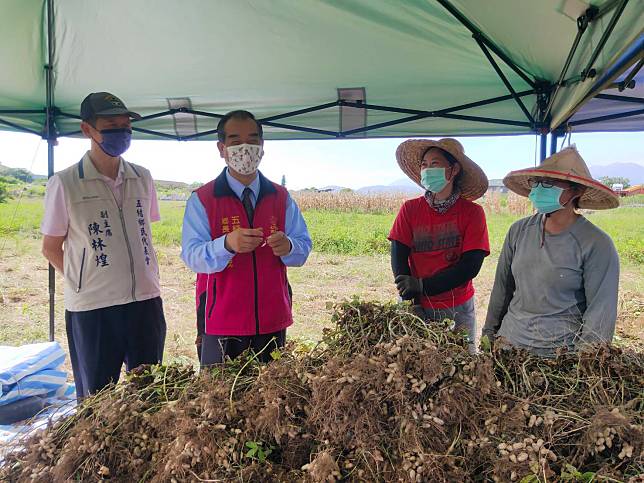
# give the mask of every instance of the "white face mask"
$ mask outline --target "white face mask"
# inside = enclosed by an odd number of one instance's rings
[[[261,145],[247,144],[241,144],[227,147],[226,148],[227,155],[226,160],[227,165],[236,172],[246,176],[252,174],[257,170],[264,153]]]

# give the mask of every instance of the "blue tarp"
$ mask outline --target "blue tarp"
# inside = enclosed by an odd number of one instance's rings
[[[0,406],[8,404],[30,396],[54,397],[64,395],[68,390],[67,373],[59,369],[65,359],[65,353],[57,342],[47,342],[16,347],[8,346],[0,346],[0,383],[2,390],[0,397]]]
[[[32,396],[43,397],[45,409],[29,421],[10,425],[0,425],[0,463],[7,454],[20,448],[23,440],[37,430],[59,418],[73,413],[76,403],[74,385],[67,383],[67,373],[60,369],[65,359],[65,353],[57,342],[47,342],[16,347],[8,346],[0,346],[0,412],[22,403],[20,401]]]

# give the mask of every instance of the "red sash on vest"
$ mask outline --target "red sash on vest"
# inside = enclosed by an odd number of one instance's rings
[[[206,290],[205,332],[212,335],[243,336],[276,332],[292,325],[291,302],[288,287],[286,268],[280,257],[275,256],[269,246],[265,245],[250,253],[235,255],[223,271],[208,275],[198,274],[196,300],[198,307],[200,295]],[[195,190],[207,214],[213,240],[238,228],[251,228],[250,224],[242,203],[229,186],[224,169],[220,177]],[[272,183],[259,172],[260,189],[255,208],[252,228],[262,228],[266,238],[276,231],[285,231],[285,216],[288,193],[282,186]]]

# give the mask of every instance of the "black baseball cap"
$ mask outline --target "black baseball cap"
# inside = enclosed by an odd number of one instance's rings
[[[134,119],[138,120],[142,117],[137,113],[130,111],[119,98],[107,92],[96,92],[88,95],[81,103],[80,116],[83,121],[87,121],[92,120],[98,117],[105,117],[123,115],[127,115]]]

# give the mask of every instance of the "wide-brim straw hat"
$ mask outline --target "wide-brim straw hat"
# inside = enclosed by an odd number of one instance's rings
[[[420,139],[408,140],[399,145],[396,152],[396,158],[400,167],[405,174],[423,189],[421,182],[421,164],[423,156],[429,148],[439,148],[449,153],[457,160],[460,165],[462,173],[458,184],[463,198],[470,200],[474,200],[483,196],[488,188],[488,180],[482,169],[464,153],[464,149],[460,142],[451,138],[444,138],[439,140],[430,140]]]
[[[531,189],[529,185],[530,178],[548,178],[573,182],[586,188],[578,203],[579,208],[600,210],[619,207],[619,196],[609,188],[597,180],[593,179],[587,166],[574,145],[562,150],[547,158],[537,167],[523,169],[510,172],[503,180],[506,187],[519,195],[527,197]]]

